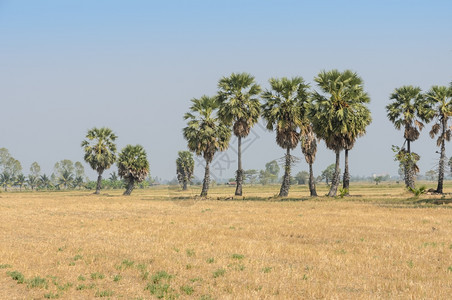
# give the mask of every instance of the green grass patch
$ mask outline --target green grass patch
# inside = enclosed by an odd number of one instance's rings
[[[0,264],[0,269],[12,268],[12,266],[8,264]]]
[[[262,267],[262,272],[265,273],[270,273],[272,271],[272,267],[264,267],[263,269]]]
[[[97,272],[93,273],[91,273],[91,279],[95,280],[100,279],[104,279],[105,277],[105,275],[101,273]]]
[[[110,297],[114,295],[114,292],[110,290],[106,290],[100,291],[99,290],[95,293],[95,297]]]
[[[122,277],[120,276],[122,275],[118,274],[113,277],[113,281],[116,282],[120,281]]]
[[[235,259],[236,259],[240,260],[244,258],[244,255],[240,254],[232,254],[232,258]]]
[[[12,279],[17,281],[18,284],[21,284],[25,282],[25,278],[23,274],[18,271],[14,271],[10,272],[7,272],[7,275],[11,277]]]
[[[215,259],[214,261],[214,258],[209,258],[205,261],[209,264],[214,263]]]
[[[44,298],[49,299],[57,299],[61,296],[57,293],[58,294],[55,294],[51,292],[44,294]]]
[[[213,272],[213,277],[216,278],[220,277],[225,275],[226,271],[225,269],[220,268]]]
[[[35,277],[27,281],[27,287],[30,288],[47,288],[48,286],[48,280],[44,278],[42,278],[38,276]]]
[[[192,295],[194,291],[194,288],[190,286],[186,285],[180,287],[181,292],[187,295]]]

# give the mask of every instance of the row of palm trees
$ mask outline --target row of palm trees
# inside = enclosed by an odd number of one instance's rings
[[[414,177],[419,170],[416,164],[420,157],[419,155],[411,151],[411,143],[418,139],[425,123],[433,121],[433,125],[430,131],[430,137],[434,139],[437,135],[436,143],[440,150],[440,155],[438,173],[438,181],[436,192],[442,194],[443,192],[444,170],[446,161],[445,146],[445,142],[451,140],[451,128],[449,125],[449,119],[452,115],[452,82],[449,87],[445,86],[433,86],[426,93],[422,93],[421,87],[407,86],[403,86],[397,89],[391,94],[390,98],[392,102],[386,106],[387,114],[388,118],[398,130],[403,129],[405,142],[401,148],[395,146],[396,158],[399,162],[404,172],[404,177],[406,186],[411,189],[415,188]]]
[[[279,196],[284,197],[289,195],[291,165],[293,161],[292,151],[301,142],[301,149],[310,168],[310,178],[309,183],[311,196],[317,196],[312,168],[317,150],[317,139],[324,140],[328,148],[336,152],[335,174],[328,196],[335,196],[339,185],[339,167],[340,151],[345,150],[346,157],[343,188],[349,190],[348,150],[352,149],[357,138],[365,134],[366,128],[371,122],[370,112],[366,105],[370,100],[363,88],[363,81],[356,73],[349,70],[343,72],[333,70],[320,72],[315,78],[318,90],[312,90],[302,77],[284,78],[273,78],[269,80],[270,88],[263,91],[252,75],[245,73],[234,73],[219,80],[217,95],[210,97],[205,95],[191,100],[190,111],[183,115],[188,124],[183,130],[183,134],[188,143],[188,148],[205,159],[206,165],[201,196],[207,196],[210,179],[209,167],[216,152],[227,150],[232,132],[238,139],[238,168],[236,174],[236,188],[235,195],[242,195],[243,172],[241,154],[241,139],[247,136],[253,126],[262,117],[268,130],[276,131],[276,143],[285,150],[285,170]]]

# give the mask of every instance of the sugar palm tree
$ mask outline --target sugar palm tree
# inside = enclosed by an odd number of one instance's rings
[[[267,130],[276,130],[276,141],[279,146],[286,150],[285,161],[285,171],[279,195],[280,197],[284,197],[288,196],[290,185],[290,177],[292,158],[289,152],[297,146],[300,136],[299,128],[304,128],[306,124],[304,122],[306,111],[306,104],[308,100],[308,86],[304,81],[302,77],[298,77],[288,78],[284,77],[280,79],[272,78],[269,81],[272,90],[266,90],[262,95],[264,102],[262,108],[262,116],[266,123]]]
[[[222,122],[215,114],[219,106],[219,103],[217,97],[202,96],[201,98],[191,100],[192,104],[190,107],[190,111],[184,115],[184,119],[188,121],[187,127],[183,128],[183,134],[188,143],[189,150],[195,152],[196,155],[203,156],[206,162],[205,171],[201,196],[207,196],[210,180],[210,165],[216,152],[226,150],[228,147],[231,134],[230,128]]]
[[[123,195],[130,195],[133,190],[136,183],[139,183],[146,179],[149,173],[149,163],[147,159],[146,153],[144,149],[141,145],[127,145],[121,152],[118,156],[118,173],[120,177],[125,179],[127,183],[127,188]]]
[[[193,177],[194,167],[194,160],[191,152],[187,151],[179,151],[178,153],[178,157],[176,160],[177,178],[180,184],[182,184],[183,190],[187,190],[187,188],[188,184]]]
[[[102,178],[102,173],[107,169],[115,162],[116,158],[116,146],[114,142],[116,140],[117,136],[113,133],[111,129],[103,127],[104,128],[93,128],[88,131],[86,138],[81,144],[84,149],[85,154],[83,159],[90,164],[91,168],[97,172],[98,174],[97,184],[95,194],[99,194],[100,193]]]
[[[349,152],[353,147],[355,143],[357,138],[363,136],[366,132],[366,127],[372,122],[370,110],[366,106],[362,105],[354,105],[354,113],[349,115],[348,126],[348,132],[344,135],[345,147],[345,162],[343,180],[343,188],[346,194],[349,195],[349,187],[350,179],[349,166],[348,162]]]
[[[339,170],[340,151],[344,149],[351,149],[358,131],[356,122],[367,123],[362,120],[361,113],[366,110],[365,104],[370,101],[368,96],[363,90],[363,81],[357,74],[349,70],[342,72],[335,70],[323,71],[314,79],[321,92],[315,91],[312,96],[313,98],[309,113],[309,117],[313,126],[313,130],[317,136],[325,141],[327,147],[335,152],[336,156],[335,170],[328,196],[336,196],[340,178]]]
[[[430,137],[433,138],[437,135],[439,135],[437,139],[437,146],[440,147],[440,155],[439,166],[438,183],[436,191],[438,193],[443,193],[444,170],[446,157],[445,152],[445,142],[450,141],[452,132],[448,125],[449,119],[452,115],[452,84],[451,87],[441,86],[433,86],[425,95],[426,100],[432,105],[432,109],[434,113],[434,119],[435,121],[430,132]]]
[[[411,143],[418,139],[420,135],[420,132],[424,126],[424,122],[428,122],[432,118],[434,113],[429,102],[423,96],[419,87],[407,86],[403,86],[396,89],[390,96],[391,103],[386,106],[387,114],[388,118],[394,125],[397,130],[404,129],[404,136],[406,148],[402,147],[402,152],[398,154],[399,158],[401,154],[405,153],[408,155],[401,155],[404,156],[411,157]],[[410,188],[414,188],[414,175],[417,167],[411,159],[404,159],[404,176],[406,186]]]
[[[247,73],[232,73],[230,77],[224,77],[218,82],[219,94],[219,99],[220,105],[218,115],[223,122],[228,125],[233,125],[233,134],[237,137],[238,143],[237,151],[238,157],[238,168],[236,172],[236,188],[235,195],[242,195],[243,172],[242,163],[241,146],[242,138],[245,138],[250,133],[250,129],[256,124],[259,118],[261,106],[258,97],[261,91],[260,86],[255,83],[254,77]]]
[[[311,196],[317,196],[316,189],[315,180],[313,172],[313,163],[314,163],[317,150],[317,139],[313,131],[311,123],[306,127],[305,133],[301,137],[301,148],[304,155],[306,161],[309,165],[309,187]]]

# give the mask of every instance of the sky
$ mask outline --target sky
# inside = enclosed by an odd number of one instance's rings
[[[359,139],[350,154],[350,171],[352,175],[397,174],[398,167],[390,146],[403,144],[403,132],[396,130],[387,118],[385,108],[394,89],[406,85],[416,85],[426,91],[433,85],[448,85],[452,80],[452,1],[383,0],[379,1],[261,1],[234,0],[222,1],[146,1],[82,0],[52,1],[0,0],[0,147],[6,147],[13,157],[21,161],[25,175],[34,161],[40,163],[43,173],[51,174],[55,163],[64,159],[83,162],[83,151],[80,145],[89,128],[108,126],[118,135],[117,145],[120,150],[128,144],[142,144],[147,152],[152,175],[168,180],[175,177],[177,152],[188,148],[181,132],[186,123],[182,117],[189,108],[191,99],[216,94],[218,80],[235,72],[251,73],[264,89],[269,88],[268,78],[301,76],[316,89],[313,79],[321,70],[351,69],[363,78],[365,88],[371,99],[370,108],[373,120],[365,136]],[[275,144],[275,134],[258,125],[244,141],[243,169],[264,169],[266,162],[283,157],[285,151]],[[412,150],[422,156],[419,164],[422,174],[436,167],[438,158],[436,143],[428,135],[428,124],[417,141],[412,144]],[[232,178],[236,169],[235,139],[231,140],[230,150],[216,155],[211,171],[214,178]],[[334,154],[321,141],[313,170],[317,175],[335,160]],[[301,159],[294,167],[293,174],[308,168],[299,147],[292,153]],[[202,158],[196,158],[195,173],[199,178],[203,175]],[[85,162],[86,173],[94,180],[95,174]],[[446,145],[447,157],[452,156],[452,150]]]

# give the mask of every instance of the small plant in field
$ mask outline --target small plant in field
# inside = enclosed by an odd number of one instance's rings
[[[270,273],[272,269],[272,267],[264,267],[263,269],[262,267],[262,272],[265,273]]]
[[[190,286],[184,285],[185,286],[181,286],[180,289],[181,291],[187,295],[189,295],[193,294],[194,290],[194,288]]]
[[[114,292],[110,290],[99,291],[99,290],[95,293],[95,297],[110,297],[114,295]]]
[[[30,288],[46,288],[48,287],[48,283],[47,279],[37,276],[27,281],[27,287]]]
[[[410,261],[407,261],[407,265],[411,268],[413,268],[414,264],[412,260],[408,260]]]
[[[186,255],[189,257],[191,257],[195,255],[195,251],[192,249],[186,249]]]
[[[0,264],[0,269],[2,269],[11,268],[12,266],[8,264]]]
[[[342,198],[347,195],[348,195],[349,191],[347,188],[340,188],[339,191],[339,197]]]
[[[25,279],[25,278],[23,274],[17,271],[13,271],[11,272],[7,272],[7,275],[11,277],[14,280],[16,280],[18,284],[24,283]]]
[[[78,278],[79,281],[85,281],[86,279],[83,275],[79,275]]]
[[[449,266],[447,270],[449,271],[447,272],[452,272],[452,266]]]
[[[79,284],[76,288],[76,290],[80,290],[93,289],[95,286],[95,284],[86,285],[82,284],[80,286]]]
[[[104,279],[105,277],[105,275],[101,273],[97,272],[93,273],[91,273],[91,279],[95,280],[100,279]]]
[[[195,282],[202,281],[202,278],[198,277],[190,279],[191,282]]]
[[[51,292],[44,294],[44,298],[49,299],[56,299],[60,297],[60,295],[59,294],[55,294]]]
[[[244,258],[244,255],[240,254],[233,254],[232,257],[234,259],[238,259],[239,260]]]
[[[82,259],[83,257],[84,256],[78,254],[74,256],[73,261],[76,261]]]
[[[408,191],[410,191],[414,196],[416,198],[425,193],[426,193],[426,187],[424,186],[419,186],[421,187],[417,188],[408,187]]]
[[[113,281],[116,282],[120,281],[122,277],[120,276],[122,275],[118,274],[114,276]]]
[[[175,299],[175,295],[173,294],[174,290],[171,288],[169,283],[170,281],[173,276],[169,274],[165,271],[160,271],[156,273],[151,277],[151,282],[146,286],[145,290],[149,290],[151,294],[155,296],[160,299],[162,298],[169,299]]]
[[[219,276],[224,276],[226,272],[226,270],[221,268],[213,272],[213,277],[216,278],[221,277]]]
[[[127,260],[123,260],[120,265],[116,266],[117,271],[118,270],[122,270],[132,267],[134,265],[134,261],[132,261],[125,259]]]
[[[188,270],[192,269],[193,266],[191,264],[187,264],[186,267],[187,271]]]
[[[198,299],[201,300],[214,300],[214,298],[212,296],[208,295],[203,295]]]
[[[64,291],[67,290],[73,286],[74,285],[70,282],[65,283],[67,284],[61,285],[57,285],[58,290]]]
[[[214,263],[215,259],[214,261],[214,258],[209,258],[205,261],[210,264],[213,263]]]

